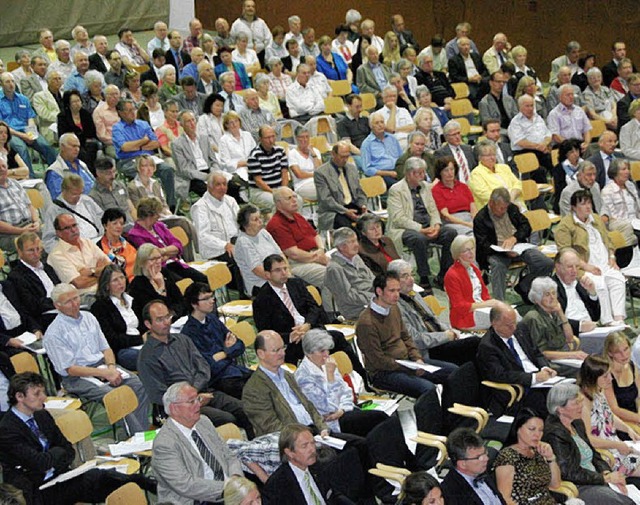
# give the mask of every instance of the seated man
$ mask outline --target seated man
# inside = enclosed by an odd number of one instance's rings
[[[64,106],[62,98],[64,97],[61,90],[62,84],[62,79],[58,72],[53,71],[47,73],[46,81],[48,85],[46,89],[41,91],[39,90],[30,98],[33,108],[37,115],[37,120],[39,132],[50,144],[56,141],[56,134],[51,130],[51,126],[57,123],[57,118]]]
[[[71,61],[70,54],[70,43],[63,39],[58,39],[54,45],[57,57],[57,61],[50,62],[49,71],[58,71],[65,82],[75,69],[74,63]]]
[[[143,73],[142,74],[140,79],[142,83],[148,80],[153,81],[157,86],[159,83],[159,76],[160,68],[165,65],[165,50],[158,48],[148,54],[152,55],[152,61],[149,70]]]
[[[139,378],[130,372],[116,365],[116,359],[94,315],[80,310],[80,293],[72,284],[62,283],[54,287],[51,296],[56,309],[60,312],[45,332],[43,342],[55,370],[61,377],[61,384],[67,392],[92,401],[101,401],[106,394],[121,385],[127,385],[132,388],[138,400],[138,406],[135,411],[125,417],[125,427],[129,435],[149,429],[149,398]]]
[[[116,85],[107,85],[104,92],[105,100],[100,102],[92,114],[93,120],[95,124],[98,139],[103,143],[105,154],[115,159],[115,149],[113,145],[112,130],[113,126],[120,120],[116,106],[120,98],[120,91]]]
[[[420,365],[425,364],[421,354],[405,327],[397,304],[400,297],[400,282],[395,273],[385,273],[376,277],[373,283],[374,297],[367,308],[361,313],[357,323],[358,333],[358,344],[364,356],[365,366],[373,386],[417,398],[435,388],[433,382],[444,383],[449,374],[457,369],[456,365],[437,361],[437,370],[429,372],[422,368],[413,369],[399,363],[398,360],[410,361]]]
[[[409,112],[406,108],[397,106],[398,92],[395,86],[391,85],[384,88],[382,92],[382,98],[384,106],[375,112],[383,114],[385,121],[385,131],[393,134],[403,148],[407,147],[407,136],[417,128]]]
[[[498,33],[494,35],[492,45],[483,55],[482,59],[489,73],[492,74],[500,70],[500,67],[505,63],[513,60],[510,53],[511,45],[508,41],[507,36],[503,33]]]
[[[0,462],[3,468],[3,481],[19,489],[24,498],[13,503],[73,504],[77,502],[104,501],[109,494],[128,482],[134,482],[143,489],[156,493],[156,485],[148,478],[139,473],[129,476],[116,471],[95,468],[62,483],[58,483],[43,490],[38,488],[54,477],[69,471],[75,457],[74,449],[61,432],[50,413],[43,407],[46,398],[44,378],[34,372],[25,372],[13,376],[10,381],[8,395],[11,408],[0,420]]]
[[[217,318],[215,298],[213,293],[208,285],[200,283],[194,283],[189,286],[184,294],[186,302],[191,306],[192,311],[181,331],[183,335],[188,336],[209,365],[211,372],[210,384],[217,389],[238,399],[242,398],[242,389],[252,372],[247,368],[238,364],[235,359],[245,354],[245,346],[243,341],[238,338]]]
[[[444,107],[450,103],[455,96],[455,92],[452,87],[450,82],[445,73],[434,69],[434,63],[433,56],[429,54],[421,53],[418,59],[418,65],[420,70],[415,76],[418,84],[426,86],[430,92],[433,101],[440,107]]]
[[[147,122],[136,119],[136,109],[133,101],[126,99],[121,99],[117,104],[116,108],[121,120],[113,126],[112,133],[113,144],[115,148],[118,169],[131,179],[136,175],[135,158],[143,154],[154,155],[159,146],[157,137]],[[174,207],[176,203],[174,173],[170,165],[164,162],[156,165],[156,174],[162,183],[169,206]]]
[[[397,181],[397,175],[395,171],[395,165],[397,160],[402,154],[402,148],[396,137],[386,131],[385,118],[384,114],[378,111],[370,115],[369,121],[371,132],[368,137],[364,140],[361,146],[362,165],[364,174],[369,177],[377,175],[382,176],[388,189]]]
[[[131,29],[124,27],[118,31],[119,42],[115,44],[115,49],[119,52],[125,65],[128,67],[144,65],[149,62],[149,57],[145,50],[140,46],[134,37]]]
[[[278,124],[272,113],[267,110],[260,107],[260,97],[255,89],[251,88],[245,91],[244,96],[245,107],[240,113],[242,128],[253,136],[255,141],[259,143],[259,131],[261,126],[269,126],[278,132],[279,128]]]
[[[344,117],[337,122],[337,131],[339,139],[347,140],[351,145],[351,149],[354,155],[359,155],[362,143],[369,134],[371,130],[369,124],[368,118],[361,115],[362,109],[362,99],[359,95],[351,93],[345,97],[345,102],[347,106],[347,111]]]
[[[300,64],[297,68],[296,80],[287,88],[286,97],[286,104],[289,111],[290,117],[304,124],[313,116],[321,114],[324,110],[324,99],[316,89],[309,84],[311,69],[307,64]]]
[[[303,57],[300,44],[296,39],[291,39],[286,41],[285,47],[289,55],[283,58],[282,59],[283,66],[286,74],[295,79],[298,67],[303,61]]]
[[[584,152],[592,140],[590,132],[592,128],[588,117],[583,109],[574,105],[574,90],[571,84],[566,84],[559,87],[559,104],[550,111],[547,118],[547,124],[552,136],[552,141],[555,145],[559,145],[566,139],[578,139],[582,141],[581,148]]]
[[[106,55],[105,55],[108,61],[110,69],[105,74],[105,81],[107,85],[115,85],[120,90],[124,90],[124,78],[127,72],[127,68],[123,63],[120,53],[116,49],[107,51]]]
[[[48,62],[57,61],[57,56],[54,47],[54,40],[52,32],[49,29],[45,28],[38,31],[40,46],[34,51],[34,55],[38,55],[45,58]]]
[[[315,41],[315,31],[313,27],[307,27],[302,30],[303,42],[301,45],[301,48],[303,56],[319,56],[320,52],[318,45]]]
[[[80,237],[79,227],[75,217],[67,212],[55,217],[53,224],[59,240],[48,256],[47,261],[63,283],[70,283],[78,289],[81,295],[86,295],[90,299],[95,296],[98,279],[105,266],[111,264],[111,260],[94,242]]]
[[[476,52],[471,52],[471,41],[466,37],[460,37],[457,41],[457,45],[459,50],[458,54],[449,59],[449,76],[452,83],[460,82],[465,83],[469,86],[469,99],[476,108],[480,101],[488,91],[488,83],[489,75],[480,55]]]
[[[417,157],[423,159],[426,164],[426,178],[427,182],[433,182],[435,179],[435,170],[436,160],[435,156],[431,150],[427,148],[427,136],[421,131],[414,131],[407,137],[408,147],[396,162],[395,169],[399,180],[405,177],[404,169],[407,160],[412,157]]]
[[[501,302],[490,310],[491,327],[483,337],[479,346],[476,362],[481,379],[502,383],[520,384],[525,387],[525,395],[520,403],[507,410],[508,393],[494,389],[490,390],[488,405],[489,411],[496,417],[520,407],[530,407],[546,417],[546,393],[544,389],[530,389],[530,386],[543,382],[557,375],[541,352],[534,344],[522,325],[516,326],[517,314],[513,308]]]
[[[443,286],[444,275],[453,262],[450,253],[450,246],[457,233],[454,229],[442,226],[440,215],[432,196],[429,184],[425,182],[426,172],[426,163],[421,158],[413,157],[408,159],[405,165],[405,177],[389,189],[388,207],[389,217],[387,233],[396,245],[396,250],[402,251],[405,245],[409,248],[415,256],[420,278],[419,283],[428,292],[424,294],[431,294],[432,286],[429,277],[431,272],[428,263],[428,249],[431,244],[438,244],[442,246],[439,272],[434,282],[438,286]]]
[[[51,295],[54,285],[61,283],[55,271],[49,264],[41,262],[41,257],[43,249],[42,242],[35,232],[25,232],[16,239],[16,247],[19,260],[14,264],[8,277],[15,288],[23,310],[38,323],[41,328],[46,329],[56,316]]]
[[[318,198],[318,227],[321,231],[353,226],[358,217],[366,211],[367,198],[360,185],[358,171],[355,166],[347,163],[350,156],[350,144],[344,141],[339,141],[332,148],[330,160],[316,169],[313,176]]]
[[[337,309],[346,319],[355,321],[370,301],[372,293],[373,274],[358,254],[359,246],[357,235],[351,228],[344,227],[336,230],[333,235],[333,242],[336,249],[326,270],[325,285],[331,290]]]
[[[95,183],[95,179],[84,162],[78,158],[80,147],[80,142],[77,136],[72,133],[66,133],[61,136],[59,141],[60,147],[60,153],[54,163],[49,166],[45,173],[45,183],[53,200],[57,199],[60,195],[62,190],[62,183],[65,176],[72,174],[80,176],[84,183],[83,193],[89,194]]]
[[[193,113],[196,120],[203,112],[203,108],[206,95],[197,90],[197,83],[196,79],[190,76],[186,76],[181,79],[180,83],[183,91],[172,97],[177,103],[181,111],[186,110]]]
[[[534,98],[524,93],[518,100],[519,113],[511,120],[508,129],[508,135],[514,155],[530,152],[535,154],[541,167],[550,172],[553,168],[550,152],[551,152],[551,139],[552,135],[544,120],[536,111]],[[538,182],[542,182],[546,183],[546,176],[541,170],[544,180],[533,177]]]
[[[310,67],[310,76],[309,85],[315,88],[323,99],[324,100],[332,94],[332,89],[326,76],[321,72],[317,70],[317,61],[315,56],[307,54],[304,59],[305,63]]]
[[[163,53],[168,50],[170,46],[169,41],[167,36],[168,32],[167,24],[162,21],[158,21],[154,23],[154,32],[155,36],[148,42],[147,47],[147,52],[150,56],[155,49],[160,49]]]
[[[96,182],[89,195],[99,206],[104,211],[110,208],[116,208],[122,211],[126,217],[126,225],[129,229],[134,223],[135,208],[129,196],[127,186],[120,180],[116,180],[117,173],[114,160],[106,155],[97,159],[95,163],[96,177]]]
[[[601,189],[605,187],[610,180],[607,174],[611,163],[617,156],[616,149],[618,141],[617,135],[613,132],[609,131],[605,131],[600,136],[598,140],[598,151],[585,160],[594,164],[597,170],[596,179]]]
[[[205,60],[199,63],[197,68],[199,78],[197,82],[197,91],[207,96],[211,94],[219,93],[222,89],[219,82],[216,80],[213,65]],[[203,108],[203,113],[207,113],[204,110]]]
[[[89,55],[89,70],[96,70],[103,74],[105,74],[110,68],[110,66],[106,54],[109,50],[108,45],[108,39],[102,35],[96,35],[93,39],[93,43],[95,47],[95,53]]]
[[[89,68],[89,62],[88,55],[81,51],[75,53],[73,58],[75,69],[68,77],[65,82],[63,87],[64,91],[76,90],[83,94],[87,93],[87,87],[85,83],[85,75]]]
[[[24,188],[16,181],[8,177],[8,170],[6,158],[0,157],[0,248],[5,254],[15,252],[15,240],[17,236],[25,232],[40,232],[40,221],[38,212],[32,204]]]
[[[519,253],[512,251],[517,244],[526,244],[531,234],[531,227],[528,220],[521,212],[518,206],[511,203],[511,197],[507,188],[501,187],[492,191],[488,204],[477,213],[473,221],[473,228],[477,246],[476,257],[481,269],[488,270],[491,280],[492,297],[499,300],[504,300],[506,287],[506,274],[511,263],[515,261],[524,261],[527,265],[527,275],[521,277],[519,282],[514,289],[526,300],[532,280],[539,276],[550,276],[553,269],[553,261],[547,257],[535,247],[531,247]],[[507,252],[496,252],[490,246],[500,246]]]
[[[447,42],[445,46],[446,55],[449,60],[459,53],[459,48],[458,43],[459,39],[465,37],[469,37],[471,29],[471,24],[467,22],[460,22],[455,26],[456,36]],[[478,48],[473,40],[469,39],[471,47],[471,51],[475,53],[479,54]]]
[[[231,422],[245,429],[249,438],[253,438],[253,431],[240,401],[222,392],[216,391],[212,394],[206,394],[213,391],[210,386],[211,371],[210,366],[189,337],[179,333],[171,333],[171,318],[168,307],[161,301],[157,300],[148,303],[143,310],[144,324],[148,330],[145,343],[140,351],[138,359],[138,371],[152,404],[156,421],[163,419],[160,408],[164,394],[171,385],[181,381],[188,381],[201,394],[203,399],[199,406],[203,413],[217,426]]]
[[[603,220],[605,224],[608,224],[608,209],[603,203],[600,186],[596,179],[597,177],[597,170],[595,166],[591,161],[586,160],[578,164],[578,170],[574,179],[562,190],[559,201],[559,209],[561,217],[571,213],[571,207],[570,203],[572,195],[577,191],[583,189],[589,189],[593,200],[593,212],[598,214]]]
[[[43,137],[38,135],[35,120],[36,115],[27,98],[23,95],[16,92],[16,84],[13,75],[8,72],[0,73],[0,83],[3,94],[0,98],[0,119],[9,125],[11,137],[10,146],[22,159],[28,167],[31,179],[35,177],[28,148],[32,148],[42,155],[47,166],[56,161],[56,152]]]
[[[509,142],[502,141],[500,119],[487,119],[482,122],[483,134],[485,136],[485,140],[491,141],[496,147],[496,163],[508,165],[515,176],[519,176],[519,173],[513,157],[513,153]]]
[[[558,73],[561,67],[566,66],[570,68],[571,74],[572,76],[579,70],[578,61],[580,55],[581,45],[576,41],[570,41],[566,47],[565,54],[554,59],[551,63],[551,70],[549,78],[550,83],[556,83]]]
[[[210,421],[200,413],[200,396],[197,390],[184,380],[171,385],[163,395],[162,400],[165,412],[168,417],[161,431],[153,442],[153,456],[151,462],[154,473],[158,481],[158,501],[184,504],[191,503],[221,503],[225,481],[233,475],[243,475],[241,463],[230,451]]]
[[[499,119],[503,134],[506,134],[510,122],[518,112],[517,102],[508,94],[502,92],[507,81],[503,72],[499,70],[493,72],[490,77],[489,84],[490,89],[488,94],[480,100],[479,105],[480,120],[483,122],[489,119]]]
[[[234,72],[229,71],[225,71],[219,76],[219,80],[221,88],[220,94],[224,99],[224,113],[231,111],[229,110],[239,113],[245,109],[245,104],[243,98],[235,92],[236,86],[236,77]]]
[[[190,63],[184,66],[180,75],[181,79],[188,76],[194,79],[194,82],[197,82],[199,78],[198,71],[198,66],[204,59],[204,52],[202,48],[196,46],[195,51],[190,51],[191,61]],[[184,88],[184,83],[180,83]]]
[[[390,84],[391,72],[389,68],[380,62],[380,52],[375,46],[371,45],[366,50],[367,62],[362,64],[356,71],[356,83],[361,93],[372,93],[376,96],[377,107],[383,106],[382,97],[382,90]]]
[[[20,80],[20,92],[32,102],[35,94],[42,91],[46,91],[48,87],[48,71],[49,62],[45,57],[34,54],[31,59],[31,67],[32,71],[31,75],[24,79]],[[60,86],[63,82],[61,76],[60,77]]]
[[[182,37],[179,31],[173,30],[168,33],[167,39],[168,38],[170,47],[165,54],[166,63],[174,66],[176,73],[176,77],[180,77],[183,68],[191,62],[191,57],[187,51],[182,50]]]
[[[458,177],[461,182],[468,184],[471,172],[477,165],[477,161],[472,148],[462,142],[461,127],[457,121],[451,120],[446,123],[443,128],[443,133],[447,144],[434,152],[436,158],[447,157],[453,157],[456,161],[459,168],[458,173]]]

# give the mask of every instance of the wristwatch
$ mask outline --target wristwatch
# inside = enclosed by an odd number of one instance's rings
[[[96,270],[95,268],[91,268],[91,277],[96,277]]]

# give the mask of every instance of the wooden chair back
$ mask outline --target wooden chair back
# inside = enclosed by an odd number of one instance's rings
[[[221,262],[214,265],[207,269],[205,273],[209,282],[210,288],[214,291],[223,287],[227,285],[232,280],[232,276],[229,268],[226,263]]]
[[[135,482],[130,482],[125,484],[107,496],[105,503],[107,505],[147,505],[148,503],[144,492]]]
[[[114,424],[136,410],[138,406],[138,400],[132,388],[126,385],[123,385],[113,389],[103,397],[103,403],[105,407],[108,419],[110,424]]]
[[[10,357],[10,360],[16,372],[16,373],[31,372],[35,373],[40,374],[40,370],[36,360],[33,355],[28,352],[21,352]]]

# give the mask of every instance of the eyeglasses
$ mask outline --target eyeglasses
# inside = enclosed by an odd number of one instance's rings
[[[172,316],[171,315],[167,315],[154,318],[153,322],[160,323],[170,322],[172,318]]]
[[[79,228],[77,223],[72,224],[74,225],[70,225],[59,229],[58,231],[66,231]]]
[[[199,395],[194,398],[189,400],[179,401],[172,402],[175,404],[188,404],[193,405],[197,403],[201,403],[204,401],[204,397],[200,395]]]
[[[287,346],[286,345],[282,345],[284,346],[275,349],[267,350],[267,352],[278,353],[286,351]]]
[[[489,457],[488,453],[485,450],[484,452],[478,455],[479,456],[471,457],[459,458],[459,460],[464,461],[471,461],[484,459],[488,459]]]
[[[204,298],[200,298],[199,297],[198,302],[207,302],[212,301],[214,300],[214,296],[213,294],[209,296]]]

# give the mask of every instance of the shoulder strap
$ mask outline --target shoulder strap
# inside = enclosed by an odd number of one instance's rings
[[[83,215],[71,208],[59,199],[54,199],[53,203],[62,208],[63,208],[74,215],[77,216],[83,220],[88,223],[95,229],[98,234],[100,234],[99,228],[87,217]]]

